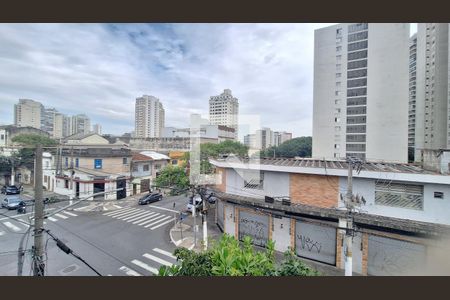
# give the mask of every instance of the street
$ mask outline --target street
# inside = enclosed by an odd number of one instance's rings
[[[101,274],[105,276],[145,276],[157,274],[159,268],[163,265],[169,266],[176,263],[176,259],[171,255],[176,247],[170,240],[169,231],[174,224],[174,219],[177,213],[186,209],[187,199],[186,195],[166,197],[161,201],[147,205],[137,205],[138,195],[124,199],[102,203],[87,201],[48,217],[44,224],[45,228],[62,241]],[[27,214],[17,214],[17,210],[0,209],[0,275],[17,275],[18,249],[21,238],[27,233],[29,218],[32,214],[33,206],[27,206]],[[45,234],[46,252],[46,276],[96,276],[95,272],[73,256],[67,254],[60,250],[49,236]],[[23,271],[23,276],[31,275],[31,254],[28,250],[25,256]],[[67,205],[68,201],[46,205],[46,212],[50,213]],[[33,243],[33,232],[24,238],[24,249],[30,250]],[[6,196],[0,195],[0,201]]]

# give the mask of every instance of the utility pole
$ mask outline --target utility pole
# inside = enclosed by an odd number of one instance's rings
[[[73,145],[71,148],[71,153],[70,172],[70,190],[71,188],[69,199],[69,204],[72,204],[72,200],[74,197],[73,177],[74,170],[73,157]]]
[[[206,203],[206,199],[204,199],[204,195],[201,193],[199,193],[201,197],[202,201],[203,208],[202,209],[202,215],[203,231],[202,229],[203,235],[203,246],[205,251],[206,251],[208,246],[207,239],[207,216]]]
[[[194,221],[194,248],[196,245],[197,238],[196,233],[197,226],[196,223],[196,200],[195,195],[194,193],[193,200],[193,204],[192,213]]]
[[[35,221],[34,225],[35,229],[34,237],[33,270],[34,276],[44,276],[44,271],[45,269],[44,258],[43,225],[44,217],[43,189],[43,176],[42,155],[43,151],[42,149],[42,145],[37,145],[35,157]]]

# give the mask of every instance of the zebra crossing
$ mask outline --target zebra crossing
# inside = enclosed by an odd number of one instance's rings
[[[28,226],[29,220],[25,217],[19,218],[15,216],[10,217],[12,218],[5,218],[0,221],[1,226],[0,227],[0,236],[6,235],[8,233],[20,233],[25,231],[28,229],[29,225]],[[46,219],[52,222],[57,222],[61,220],[65,220],[73,217],[77,217],[78,215],[74,213],[65,211],[62,211]],[[43,224],[48,224],[45,220]]]
[[[130,261],[131,265],[126,266],[122,266],[118,269],[123,277],[124,275],[131,276],[137,276],[158,275],[160,266],[167,266],[169,267],[177,264],[176,258],[169,252],[165,250],[157,248],[153,248],[151,252],[142,254],[142,257],[137,258]]]
[[[102,214],[105,216],[120,220],[134,225],[141,226],[150,230],[154,230],[159,228],[173,221],[174,217],[173,215],[164,214],[159,212],[151,211],[133,207],[128,207],[126,208],[122,208],[117,210],[104,213]]]

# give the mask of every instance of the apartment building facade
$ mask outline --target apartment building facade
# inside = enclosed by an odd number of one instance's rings
[[[135,137],[141,138],[156,137],[162,137],[163,129],[165,125],[165,111],[162,104],[159,99],[153,96],[143,95],[142,97],[136,98],[135,107]]]
[[[32,127],[37,129],[41,129],[41,120],[43,113],[44,108],[41,103],[30,99],[19,99],[19,103],[14,105],[14,125],[21,127]]]
[[[246,235],[252,237],[255,244],[265,246],[269,240],[273,240],[277,251],[285,251],[290,247],[301,257],[335,266],[343,270],[346,247],[343,243],[347,214],[341,196],[346,194],[347,166],[345,161],[327,161],[311,159],[263,159],[258,160],[210,160],[216,166],[219,179],[216,189],[219,200],[216,206],[216,222],[223,231],[241,239]],[[354,214],[355,233],[353,239],[353,273],[365,275],[389,275],[436,274],[439,264],[447,274],[450,268],[444,255],[450,248],[444,241],[450,233],[450,222],[447,217],[450,212],[450,177],[402,164],[388,164],[366,163],[359,174],[355,172],[353,180],[353,192],[364,199]]]
[[[87,115],[83,114],[79,114],[77,115],[71,116],[70,130],[70,134],[87,134],[92,131],[91,130],[91,124],[90,119]]]
[[[423,153],[424,150],[431,150],[448,149],[450,146],[450,129],[449,80],[449,23],[419,23],[417,34],[417,67],[415,132],[415,161],[420,162],[424,160]]]
[[[281,132],[276,131],[273,133],[274,139],[274,146],[278,146],[282,144],[287,141],[292,139],[292,133],[284,132],[285,131]]]
[[[409,55],[409,105],[408,128],[408,160],[414,160],[415,146],[415,139],[416,117],[416,96],[417,66],[417,34],[415,34],[410,38]]]
[[[237,140],[238,136],[238,123],[239,103],[237,98],[233,96],[230,89],[225,89],[224,92],[219,95],[215,96],[211,96],[209,102],[209,118],[210,124],[215,125],[221,125],[233,128],[234,130],[234,139]]]
[[[408,84],[409,24],[355,23],[357,24],[340,24],[315,30],[314,71],[313,137],[313,158],[335,158],[351,156],[369,160],[380,160],[394,162],[407,162],[408,124]]]

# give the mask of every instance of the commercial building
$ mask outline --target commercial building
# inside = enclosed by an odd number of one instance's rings
[[[151,188],[154,183],[153,182],[160,170],[162,170],[165,166],[169,164],[170,158],[163,154],[152,151],[141,151],[143,152],[133,153],[132,158],[132,173],[133,195],[136,194],[148,192]]]
[[[238,136],[238,120],[239,106],[238,99],[232,96],[232,93],[230,89],[225,89],[223,93],[217,96],[211,96],[209,102],[209,119],[211,124],[216,125],[221,125],[233,128],[234,130],[234,139],[237,140]]]
[[[343,243],[347,214],[344,202],[347,184],[348,164],[343,160],[291,159],[261,159],[255,160],[230,158],[209,160],[216,167],[218,178],[217,186],[216,222],[223,231],[240,239],[247,235],[252,237],[254,244],[265,247],[269,240],[275,241],[275,250],[285,251],[290,247],[299,256],[343,269],[346,247]],[[353,215],[355,227],[353,242],[353,273],[365,275],[411,275],[450,274],[450,266],[446,257],[450,247],[445,241],[450,233],[450,177],[436,172],[427,171],[415,166],[391,163],[365,163],[359,173],[355,171],[353,178],[353,193],[362,199]]]
[[[419,23],[417,34],[417,60],[416,64],[417,68],[415,126],[415,161],[420,162],[424,159],[423,154],[424,150],[433,150],[446,149],[450,148],[450,124],[449,119],[450,115],[449,96],[449,23]]]
[[[165,125],[165,112],[162,104],[159,99],[153,96],[143,95],[142,97],[136,98],[135,109],[135,136],[140,138],[155,137],[162,137],[163,129]]]
[[[314,58],[313,151],[312,156],[318,158],[334,158],[352,156],[368,160],[380,160],[390,162],[407,162],[408,130],[408,90],[409,24],[355,23],[357,24],[339,24],[315,30]]]
[[[41,118],[43,110],[43,105],[39,102],[29,99],[19,99],[19,103],[14,105],[14,125],[21,127],[32,127],[37,129],[41,129]]]

